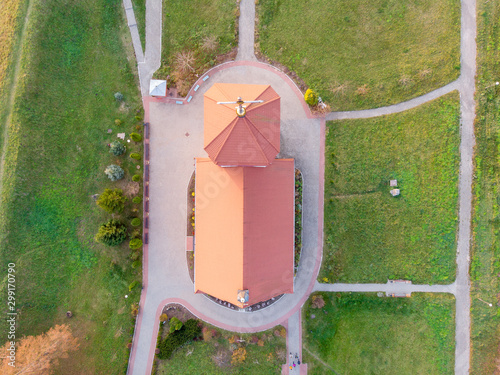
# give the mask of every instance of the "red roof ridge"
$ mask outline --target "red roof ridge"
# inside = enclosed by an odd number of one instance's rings
[[[262,103],[252,103],[252,105],[248,107],[250,107],[251,108],[246,108],[246,112],[248,113],[253,111],[266,105],[270,104],[275,101],[282,99],[278,96],[274,98],[273,98]]]
[[[271,146],[276,152],[277,153],[279,153],[279,151],[269,140],[260,130],[250,119],[245,117],[245,118],[252,126]],[[261,146],[260,148],[262,152],[264,152]],[[252,134],[254,137],[256,139],[253,133],[252,131]],[[266,159],[268,159],[266,155]],[[250,130],[251,132],[251,129]]]
[[[268,157],[264,152],[264,151],[261,146],[260,148],[259,142],[255,136],[252,130],[249,125],[249,124],[258,131],[257,127],[247,118],[245,116],[245,124],[251,134],[251,135],[255,142],[259,147],[257,147],[260,152],[263,156],[268,162],[268,164],[271,164],[271,159],[270,161]],[[270,145],[274,148],[274,146],[263,136]]]
[[[223,133],[223,132],[227,130],[225,129],[232,128],[228,130],[224,140],[221,143],[221,145],[212,160],[216,160],[220,152],[222,151],[223,147],[231,134],[239,118],[235,118],[234,120],[219,133],[219,135]],[[205,145],[205,149],[209,148],[212,143],[219,138],[217,136],[213,138],[213,139],[206,147]]]

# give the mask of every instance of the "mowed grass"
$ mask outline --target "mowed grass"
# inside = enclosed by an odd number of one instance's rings
[[[133,8],[138,30],[142,46],[144,52],[145,49],[145,36],[146,30],[145,31],[146,18],[146,0],[132,0]]]
[[[500,220],[499,198],[500,194],[500,171],[498,162],[500,157],[500,89],[494,82],[499,81],[500,61],[500,3],[481,0],[478,4],[478,29],[477,44],[478,48],[477,69],[477,84],[476,99],[478,104],[475,124],[476,134],[474,196],[473,236],[470,272],[471,279],[472,325],[471,337],[472,347],[471,374],[491,374],[498,370],[500,338],[500,318],[498,304],[500,300],[500,280],[498,276],[500,272],[500,244],[499,240]],[[485,302],[492,303],[494,307],[489,307]]]
[[[158,361],[157,371],[152,375],[179,375],[202,374],[207,375],[230,374],[281,374],[281,365],[287,362],[286,339],[277,333],[285,329],[278,326],[268,331],[251,334],[242,334],[223,330],[204,323],[203,325],[216,334],[209,340],[203,340],[190,343],[176,351],[169,360]],[[245,359],[238,363],[232,363],[232,351],[238,348],[244,348],[246,352]]]
[[[236,47],[237,40],[236,35],[236,25],[238,6],[236,0],[216,0],[212,1],[198,0],[185,1],[181,0],[163,0],[162,56],[162,66],[154,75],[165,80],[169,76],[169,86],[176,86],[181,96],[186,95],[188,91],[201,74],[225,59],[220,56],[228,53]],[[179,58],[179,54],[183,54],[184,58]]]
[[[448,283],[453,281],[455,273],[455,253],[458,199],[459,137],[459,106],[457,93],[451,93],[444,97],[402,113],[369,119],[329,122],[327,126],[325,166],[325,220],[324,224],[325,236],[322,265],[319,277],[320,282],[375,282],[384,283],[389,279],[407,279],[417,283]],[[390,179],[396,179],[401,196],[391,197],[389,183]]]
[[[3,185],[0,242],[0,268],[6,272],[9,261],[16,264],[16,304],[19,320],[16,336],[38,335],[56,324],[68,323],[80,341],[80,350],[61,362],[55,374],[121,374],[125,372],[128,358],[127,344],[131,338],[133,324],[129,306],[139,299],[140,287],[129,293],[130,282],[141,279],[140,270],[132,269],[127,242],[117,249],[96,244],[93,238],[99,225],[111,217],[97,207],[90,195],[101,193],[105,188],[125,187],[135,166],[125,154],[121,159],[111,156],[106,144],[115,139],[118,130],[113,123],[117,117],[125,121],[120,130],[128,134],[137,124],[136,111],[140,106],[137,82],[132,72],[134,62],[127,60],[122,41],[128,37],[121,0],[87,0],[76,2],[65,0],[34,1],[25,44],[6,153]],[[120,162],[126,171],[126,179],[119,183],[111,183],[104,174],[105,166]],[[6,307],[6,279],[2,277],[0,288],[0,303]],[[124,214],[126,218],[141,214],[129,204]],[[119,90],[126,97],[123,105],[116,101],[113,94]],[[128,151],[140,151],[140,145],[129,144]],[[6,338],[7,325],[1,325],[0,336]],[[73,318],[67,319],[65,313],[72,310]]]
[[[427,374],[453,374],[454,364],[454,298],[450,295],[413,294],[411,298],[395,298],[379,297],[375,294],[321,293],[326,305],[319,309],[312,308],[310,298],[306,303],[303,310],[303,362],[308,364],[308,374],[353,374]],[[316,360],[314,356],[325,362],[327,366]]]
[[[379,0],[370,1],[356,0],[340,0],[298,1],[260,0],[258,7],[258,27],[260,52],[271,59],[279,62],[298,74],[305,84],[316,91],[335,110],[346,110],[378,107],[400,102],[425,93],[449,83],[459,77],[460,9],[460,0],[419,1]]]

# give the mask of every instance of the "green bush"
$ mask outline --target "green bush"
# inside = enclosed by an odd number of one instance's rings
[[[307,104],[311,106],[313,106],[317,105],[318,101],[318,94],[311,89],[307,89],[305,93],[304,98]]]
[[[138,121],[142,121],[142,117],[137,115],[136,114],[135,119]]]
[[[123,123],[122,120],[118,119],[115,119],[114,122],[116,126],[119,126]]]
[[[124,97],[122,93],[118,92],[117,91],[114,95],[115,99],[118,101],[123,101],[124,99]]]
[[[112,164],[113,165],[109,165],[105,170],[105,173],[111,181],[116,181],[122,179],[124,176],[124,171],[120,166]]]
[[[132,153],[131,152],[130,157],[134,159],[139,160],[141,159],[141,155],[138,153]]]
[[[132,282],[129,286],[129,291],[131,291],[139,285],[139,281],[136,280]]]
[[[179,330],[183,327],[183,323],[176,317],[172,317],[172,318],[169,323],[169,332],[172,333]]]
[[[124,145],[119,141],[115,140],[117,141],[113,141],[110,145],[110,153],[111,153],[116,156],[119,156],[125,153],[126,149],[125,145]]]
[[[135,142],[140,142],[142,140],[142,136],[140,134],[136,133],[131,133],[130,135],[131,139]]]
[[[132,181],[137,182],[141,181],[141,177],[142,179],[141,175],[136,174],[136,176],[135,174],[132,178]]]
[[[131,250],[139,249],[142,245],[143,244],[142,240],[138,238],[134,238],[129,242],[129,246]]]
[[[133,218],[131,221],[131,225],[133,226],[137,226],[141,225],[141,219],[137,218]]]
[[[98,242],[103,243],[109,246],[115,246],[120,244],[126,239],[127,235],[127,231],[126,226],[117,220],[112,219],[109,221],[101,225],[94,239]]]
[[[141,203],[142,200],[140,196],[137,196],[133,198],[132,201],[133,203],[137,204]]]
[[[109,189],[105,189],[103,193],[99,197],[96,202],[99,207],[110,213],[123,211],[125,202],[127,201],[127,198],[123,195],[123,191],[120,189],[115,189],[113,190]]]
[[[135,262],[136,261],[140,260],[142,254],[140,250],[139,251],[135,251],[130,255],[130,259]]]
[[[141,260],[138,259],[134,261],[133,262],[131,265],[132,268],[134,269],[140,267],[141,263]]]
[[[158,346],[160,351],[157,358],[164,359],[168,359],[176,349],[187,343],[200,336],[201,330],[196,319],[189,319],[180,329],[169,334]],[[173,317],[171,321],[174,319]]]

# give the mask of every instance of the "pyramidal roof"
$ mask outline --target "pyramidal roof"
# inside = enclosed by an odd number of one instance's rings
[[[204,95],[204,147],[209,157],[218,166],[266,166],[272,163],[280,150],[280,98],[270,85],[256,85],[215,83]],[[237,104],[216,104],[220,102],[236,102],[239,96],[244,101],[251,101],[262,100],[262,103],[244,103],[245,111],[244,116],[238,116],[236,110]]]

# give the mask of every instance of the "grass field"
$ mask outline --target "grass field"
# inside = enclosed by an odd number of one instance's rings
[[[65,0],[34,1],[25,43],[7,148],[3,184],[0,247],[1,268],[6,271],[8,262],[16,263],[16,305],[20,316],[16,336],[40,334],[56,324],[69,323],[80,342],[80,350],[61,362],[55,374],[123,374],[129,357],[127,347],[133,325],[129,306],[139,298],[140,287],[129,293],[129,283],[141,279],[140,269],[132,269],[127,242],[116,249],[96,244],[93,238],[99,225],[111,217],[97,207],[90,195],[102,192],[107,187],[124,187],[129,193],[134,187],[127,183],[136,166],[126,154],[120,159],[110,155],[106,144],[115,139],[118,130],[128,133],[140,122],[135,117],[140,106],[138,87],[132,71],[135,62],[127,60],[122,40],[129,40],[121,0],[87,0],[76,2]],[[123,182],[111,183],[102,171],[110,163],[121,163],[127,173]],[[129,204],[121,217],[126,220],[141,213],[140,209]],[[5,278],[0,285],[0,302],[6,307]],[[123,104],[115,100],[114,93],[121,91],[125,98]],[[131,143],[127,151],[140,151],[140,146]],[[117,117],[125,123],[119,129],[113,124]],[[6,325],[1,325],[0,336],[5,337]],[[65,313],[72,310],[73,318],[67,319]]]
[[[281,374],[281,365],[287,361],[286,344],[286,338],[279,335],[280,330],[285,330],[281,327],[276,327],[270,330],[253,334],[240,334],[223,330],[204,323],[204,327],[208,328],[214,336],[209,340],[205,340],[193,342],[176,351],[170,360],[159,361],[157,369],[154,375],[161,375],[202,374],[207,375],[230,374]],[[244,348],[247,356],[243,362],[231,364],[232,351],[238,348]]]
[[[454,364],[454,298],[450,295],[413,294],[411,298],[394,298],[378,297],[374,294],[322,293],[326,305],[319,309],[312,308],[311,299],[306,302],[303,311],[303,362],[308,363],[308,374],[329,374],[335,371],[339,374],[427,374],[453,374]],[[319,358],[325,365],[314,359],[313,355]]]
[[[478,35],[477,39],[478,51],[477,68],[478,66],[476,99],[478,104],[476,122],[476,147],[474,191],[475,195],[473,223],[474,238],[472,248],[471,269],[472,331],[472,351],[471,374],[490,374],[498,372],[500,336],[500,316],[498,310],[500,283],[499,277],[500,267],[498,260],[500,254],[499,231],[500,216],[499,199],[500,173],[498,162],[500,155],[499,149],[500,125],[500,87],[495,86],[495,82],[500,80],[498,73],[500,68],[500,3],[481,0],[478,4]],[[494,305],[490,307],[480,299]]]
[[[458,94],[452,93],[444,97],[403,113],[369,119],[329,122],[327,127],[325,173],[325,242],[319,280],[325,282],[385,282],[389,279],[407,279],[417,283],[447,283],[454,280],[458,195],[459,139],[459,111]],[[396,179],[401,193],[399,197],[391,197],[389,183],[390,179]]]
[[[163,0],[162,58],[162,67],[155,73],[155,77],[166,79],[169,75],[169,86],[176,86],[180,97],[184,96],[201,74],[210,68],[230,57],[221,56],[231,52],[237,45],[236,30],[236,22],[238,9],[237,2],[233,0],[220,0],[214,1],[194,0],[190,1],[176,0]]]
[[[146,12],[146,0],[132,0],[132,3],[135,16],[137,24],[138,30],[142,46],[144,52],[145,49],[145,34]]]
[[[335,110],[345,110],[378,107],[403,101],[430,91],[454,80],[459,77],[460,9],[460,0],[418,1],[377,0],[373,1],[354,0],[350,1],[340,0],[298,1],[260,0],[258,4],[258,27],[260,52],[272,60],[279,62],[295,72]]]

